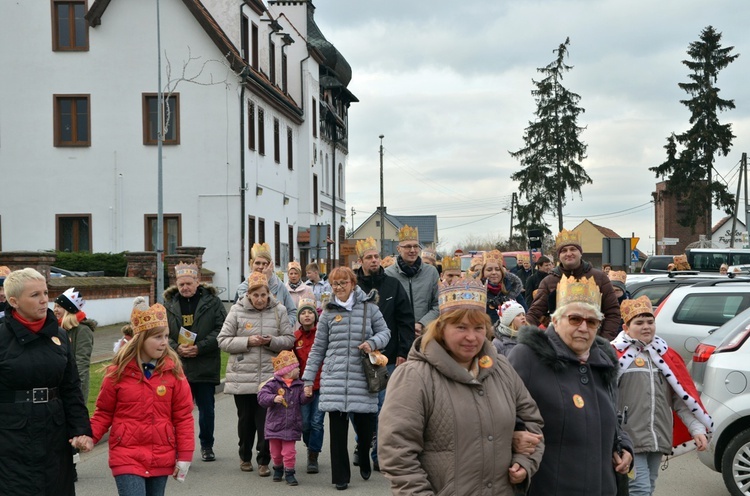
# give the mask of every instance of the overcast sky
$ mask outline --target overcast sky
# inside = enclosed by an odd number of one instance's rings
[[[569,195],[563,225],[570,230],[586,218],[616,231],[621,237],[639,236],[639,249],[648,253],[654,249],[654,209],[649,203],[658,178],[647,169],[664,161],[666,137],[689,129],[689,111],[679,100],[689,98],[676,84],[688,81],[688,69],[683,64],[689,43],[699,40],[702,29],[710,25],[723,34],[722,46],[734,46],[740,57],[718,75],[722,98],[734,99],[737,108],[719,115],[721,123],[732,123],[735,139],[729,156],[718,158],[714,168],[727,177],[732,193],[737,188],[736,170],[743,151],[750,151],[750,28],[750,3],[746,0],[557,0],[315,0],[317,24],[352,66],[353,76],[349,88],[360,100],[349,109],[349,163],[346,178],[349,225],[352,206],[357,212],[353,220],[356,227],[379,205],[379,134],[384,134],[385,206],[392,215],[437,214],[441,250],[452,250],[470,235],[508,237],[510,196],[519,186],[509,178],[521,165],[507,153],[523,147],[523,134],[535,111],[532,78],[540,79],[537,70],[555,59],[553,51],[570,36],[568,64],[575,67],[565,75],[564,86],[581,96],[579,125],[587,127],[580,137],[588,146],[588,157],[582,164],[594,183],[583,188],[582,197]],[[557,218],[547,217],[552,232],[557,233]],[[723,214],[716,212],[712,221],[717,222]]]

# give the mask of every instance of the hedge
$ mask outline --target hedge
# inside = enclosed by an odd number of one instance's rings
[[[127,263],[124,253],[98,253],[76,252],[56,252],[57,258],[53,266],[66,270],[90,272],[95,271],[104,271],[104,276],[117,277],[122,277],[126,275]]]

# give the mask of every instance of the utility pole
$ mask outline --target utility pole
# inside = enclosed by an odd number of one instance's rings
[[[517,194],[518,193],[514,192],[512,194],[511,203],[510,218],[509,245],[512,243],[513,233],[514,208],[515,204],[517,201]]]
[[[384,135],[379,135],[380,141],[380,147],[379,151],[380,161],[380,253],[381,259],[385,257],[384,237],[384,196],[383,163],[383,142]]]
[[[158,192],[157,219],[156,262],[157,281],[156,294],[156,301],[163,304],[164,278],[163,260],[164,248],[163,221],[163,161],[164,117],[164,106],[161,77],[161,69],[160,17],[159,0],[156,0],[156,7],[158,66],[157,115],[157,140],[158,148],[157,152],[158,156],[157,186]]]
[[[352,225],[351,230],[353,234],[354,228],[354,217],[356,213],[355,207],[352,206],[351,209]]]
[[[737,216],[739,208],[740,198],[740,193],[742,182],[743,177],[743,173],[747,174],[745,169],[746,163],[746,155],[744,152],[742,156],[743,159],[739,172],[737,190],[734,207],[732,219],[732,226],[730,236],[730,241],[729,248],[734,248],[735,235],[734,234],[736,230]],[[746,216],[747,214],[747,208],[746,210]]]

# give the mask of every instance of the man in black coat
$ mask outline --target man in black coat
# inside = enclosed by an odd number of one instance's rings
[[[391,374],[395,367],[405,362],[415,337],[415,320],[411,304],[408,295],[399,280],[386,275],[380,264],[380,258],[375,240],[370,237],[363,241],[358,241],[356,246],[360,268],[356,270],[358,286],[367,294],[374,289],[378,291],[378,307],[391,333],[391,338],[382,353],[388,357],[388,369]],[[375,431],[372,454],[373,466],[375,470],[379,470],[377,458],[377,423],[375,423]],[[385,389],[379,393],[379,412],[385,398]],[[353,460],[357,461],[356,452]]]

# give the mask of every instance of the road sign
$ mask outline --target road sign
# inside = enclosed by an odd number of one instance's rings
[[[631,262],[633,263],[637,263],[639,260],[639,254],[638,250],[632,250],[631,255]]]
[[[636,250],[637,246],[637,244],[640,239],[639,237],[631,237],[631,250]]]
[[[675,245],[679,242],[679,238],[670,238],[664,237],[666,238],[662,238],[663,245],[672,246],[670,245]]]

